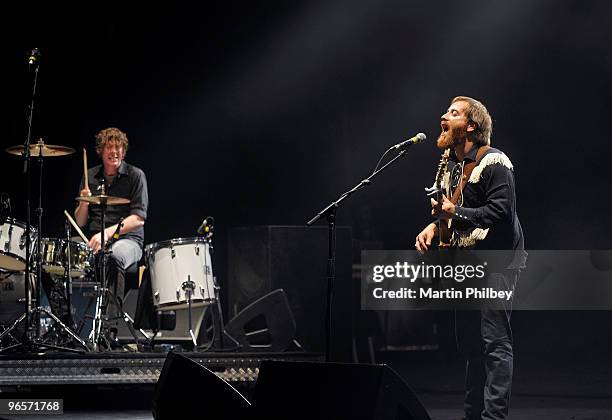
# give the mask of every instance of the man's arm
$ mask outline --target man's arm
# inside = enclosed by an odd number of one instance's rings
[[[89,202],[80,201],[75,211],[75,215],[76,223],[81,227],[85,226],[88,220],[89,206]],[[92,195],[90,191],[88,185],[80,190],[80,194],[79,195],[83,197]],[[83,185],[83,179],[80,184]]]
[[[132,214],[123,220],[122,225],[119,232],[121,236],[122,235],[132,231],[140,227],[144,226],[145,222],[143,218],[138,215]],[[99,231],[97,234],[93,235],[89,241],[89,245],[94,251],[96,253],[100,250],[101,246],[101,236]],[[105,238],[105,242],[109,240],[115,232],[118,226],[117,224],[108,227],[104,230]]]
[[[438,232],[438,227],[436,223],[431,223],[423,229],[416,238],[415,245],[417,251],[421,254],[428,250],[429,245],[430,246],[433,239]]]
[[[494,164],[486,167],[482,174],[480,182],[484,182],[486,197],[486,201],[483,206],[472,208],[468,208],[457,206],[454,207],[454,212],[452,216],[455,219],[468,221],[478,227],[487,228],[508,217],[512,214],[515,203],[515,191],[514,178],[512,170],[500,164]]]

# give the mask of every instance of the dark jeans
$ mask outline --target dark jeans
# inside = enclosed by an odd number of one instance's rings
[[[106,269],[107,286],[112,294],[118,299],[120,306],[122,303],[125,290],[125,273],[127,268],[139,261],[142,255],[142,248],[137,242],[130,239],[120,239],[111,245],[111,252],[107,260]]]
[[[457,341],[460,352],[467,358],[465,385],[466,389],[464,403],[465,416],[467,420],[486,419],[506,419],[508,415],[513,369],[513,341],[510,321],[513,302],[509,301],[502,309],[493,309],[485,307],[479,311],[475,310],[467,311],[457,311],[455,317]],[[507,270],[504,274],[495,273],[492,279],[494,287],[500,290],[514,290],[519,275],[517,270]]]

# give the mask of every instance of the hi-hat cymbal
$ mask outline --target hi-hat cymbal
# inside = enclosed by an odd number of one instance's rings
[[[95,204],[100,205],[100,204],[113,205],[129,204],[130,200],[126,198],[104,195],[93,195],[91,196],[82,196],[76,197],[76,201],[82,201],[87,202],[91,204]]]
[[[75,149],[69,147],[57,145],[53,145],[45,144],[43,140],[39,138],[39,141],[35,144],[30,144],[30,156],[35,157],[54,157],[63,156],[75,153]],[[22,156],[24,151],[24,145],[18,145],[16,146],[12,146],[6,149],[7,153],[19,156]]]

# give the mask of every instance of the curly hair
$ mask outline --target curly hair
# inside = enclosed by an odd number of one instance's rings
[[[107,143],[119,143],[123,148],[125,153],[127,152],[129,145],[128,139],[125,133],[117,128],[113,127],[109,127],[98,132],[95,137],[96,139],[96,152],[100,156]]]
[[[475,123],[477,127],[474,136],[477,143],[484,145],[490,145],[491,141],[490,140],[493,128],[492,119],[487,109],[482,102],[467,96],[456,96],[451,102],[451,104],[460,101],[468,102],[467,114],[467,118],[471,121]]]

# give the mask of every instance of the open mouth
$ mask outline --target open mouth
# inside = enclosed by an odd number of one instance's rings
[[[441,125],[442,133],[444,133],[448,132],[449,128],[449,127],[448,123],[447,123],[443,121],[442,120]]]

